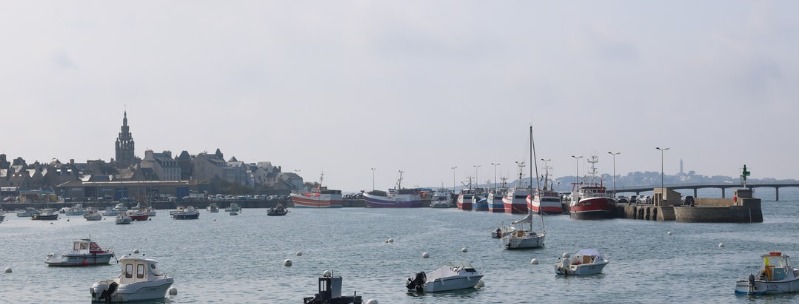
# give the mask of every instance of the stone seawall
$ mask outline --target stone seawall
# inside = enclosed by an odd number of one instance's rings
[[[750,198],[745,199],[741,199],[740,205],[726,206],[717,206],[709,205],[690,207],[691,206],[675,207],[675,220],[679,222],[727,223],[748,223],[753,222],[758,223],[763,222],[763,218],[760,199]]]

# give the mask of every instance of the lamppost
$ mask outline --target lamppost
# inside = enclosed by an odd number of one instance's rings
[[[372,174],[372,191],[376,190],[375,189],[375,181],[374,183],[375,177],[375,170],[376,170],[375,168],[371,168]]]
[[[583,156],[577,156],[573,155],[570,157],[575,158],[577,167],[576,172],[576,185],[579,184],[579,159],[583,158]]]
[[[498,163],[491,163],[492,166],[494,166],[494,176],[495,190],[495,192],[497,188],[496,175],[496,169],[498,165],[501,165]]]
[[[615,197],[616,191],[615,179],[616,177],[616,172],[615,168],[616,164],[616,156],[622,153],[618,152],[615,153],[613,152],[608,152],[609,154],[613,156],[613,194]]]
[[[457,169],[457,166],[454,166],[450,168],[453,170],[453,194],[456,190],[456,173],[455,169]]]
[[[664,170],[663,160],[664,156],[664,151],[669,150],[669,148],[666,148],[656,147],[656,149],[661,151],[661,191],[663,191],[662,188],[663,190]]]
[[[476,165],[472,166],[475,168],[475,182],[476,180],[475,188],[477,188],[479,187],[479,183],[478,168],[482,167],[480,166],[482,165]]]

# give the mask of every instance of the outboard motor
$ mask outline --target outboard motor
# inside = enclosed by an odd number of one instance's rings
[[[420,272],[416,274],[415,279],[408,278],[408,283],[407,281],[406,288],[409,290],[414,290],[418,292],[423,292],[423,287],[426,282],[426,275],[424,272]]]
[[[112,294],[117,290],[118,284],[119,283],[113,282],[108,286],[108,288],[107,289],[103,291],[98,299],[100,300],[105,299],[106,304],[107,303],[111,303]]]

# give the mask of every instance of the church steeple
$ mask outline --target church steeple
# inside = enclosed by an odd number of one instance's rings
[[[119,134],[115,144],[116,154],[116,161],[118,168],[127,167],[133,164],[134,158],[134,142],[127,123],[127,114],[125,109],[123,116],[123,123],[121,127],[121,131]]]

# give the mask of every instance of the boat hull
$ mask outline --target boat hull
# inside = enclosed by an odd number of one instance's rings
[[[596,197],[590,198],[583,199],[576,203],[572,203],[570,206],[570,217],[577,219],[603,219],[612,218],[614,208],[614,204],[610,199],[602,197]]]
[[[488,211],[489,209],[489,204],[487,200],[488,199],[480,199],[475,203],[473,204],[472,209],[474,211]]]
[[[468,211],[472,210],[473,206],[473,196],[465,196],[462,194],[458,196],[457,201],[457,208],[460,210]]]
[[[525,232],[523,236],[516,234],[523,231],[515,231],[514,233],[510,233],[502,237],[502,241],[504,246],[508,249],[524,249],[539,248],[544,246],[545,236],[544,234],[529,234]]]
[[[564,210],[563,205],[559,197],[545,197],[542,199],[537,196],[531,200],[528,196],[527,200],[528,208],[534,213],[549,215],[556,215],[563,214]]]
[[[164,299],[169,289],[174,282],[173,278],[168,278],[160,280],[140,282],[128,284],[119,285],[118,289],[111,296],[111,302],[131,302]],[[107,289],[114,280],[107,280],[94,283],[91,289],[92,297],[92,302],[97,302],[104,303],[105,299],[99,299],[103,290]]]
[[[773,294],[792,293],[799,292],[799,278],[795,278],[791,280],[775,281],[755,280],[753,286],[750,287],[748,280],[740,280],[736,282],[735,293],[738,294],[761,295],[768,294]]]
[[[528,208],[525,200],[503,198],[504,210],[505,213],[514,214],[524,214],[528,213]]]
[[[178,220],[189,220],[198,219],[199,217],[199,213],[183,214],[177,213],[179,214],[174,214],[172,215],[173,219]]]
[[[498,197],[491,197],[490,195],[488,202],[488,212],[495,213],[504,213],[504,204],[502,200],[502,197],[496,196]]]
[[[396,197],[387,197],[375,196],[368,194],[364,194],[363,198],[366,203],[367,207],[374,208],[419,208],[423,206],[423,204],[420,196],[416,195],[400,195]]]
[[[464,289],[474,288],[478,283],[483,276],[484,275],[473,275],[475,276],[464,277],[462,276],[446,278],[439,278],[434,281],[425,283],[423,288],[424,292],[440,292]]]
[[[50,256],[44,261],[48,266],[61,267],[84,266],[104,265],[108,265],[111,259],[115,255],[112,253],[98,253],[96,254],[66,254],[59,257]]]
[[[599,263],[586,264],[574,265],[570,265],[565,268],[561,267],[556,263],[555,270],[557,275],[564,275],[568,276],[573,275],[585,276],[590,275],[594,275],[602,273],[603,269],[609,262],[603,262]]]
[[[334,198],[329,195],[322,195],[313,197],[311,196],[304,196],[296,194],[291,194],[291,200],[295,208],[341,208],[343,205],[343,201],[340,197],[338,198]]]
[[[31,217],[32,220],[38,220],[49,221],[58,220],[58,214],[50,214],[48,215],[36,214]]]

